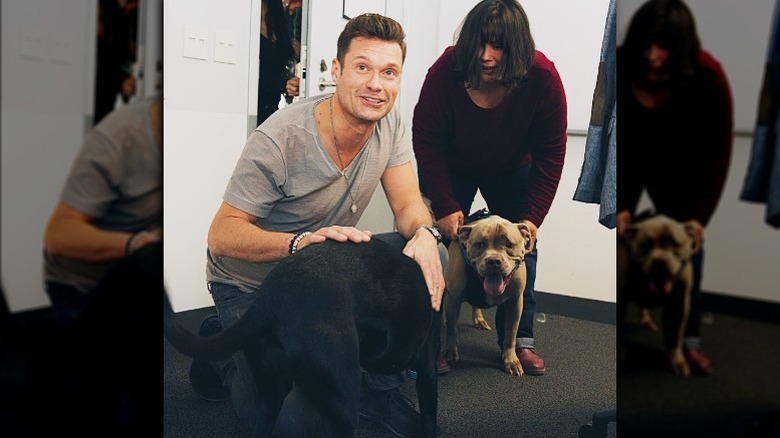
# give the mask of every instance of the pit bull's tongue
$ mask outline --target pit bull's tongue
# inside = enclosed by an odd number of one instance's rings
[[[660,280],[650,281],[650,287],[651,291],[656,294],[663,295],[669,294],[672,290],[673,286],[673,282],[670,278],[665,280]]]
[[[494,274],[489,274],[483,281],[483,288],[486,293],[492,296],[496,296],[502,294],[506,286],[506,282],[504,278],[500,275]]]

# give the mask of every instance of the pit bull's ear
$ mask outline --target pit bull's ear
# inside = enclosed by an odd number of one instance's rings
[[[457,236],[458,240],[462,242],[468,239],[470,235],[472,228],[471,226],[461,225],[458,230],[458,234]]]
[[[517,224],[517,225],[520,232],[523,237],[525,242],[524,246],[526,253],[530,253],[533,249],[534,244],[534,240],[532,235],[528,226],[522,223]]]
[[[699,229],[695,224],[687,221],[684,225],[685,230],[691,239],[691,253],[696,254],[701,249],[702,245],[702,241]]]

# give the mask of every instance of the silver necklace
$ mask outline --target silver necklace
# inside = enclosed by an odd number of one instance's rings
[[[345,169],[337,142],[333,119],[333,97],[331,97],[329,103],[329,113],[330,125],[332,133],[334,144],[341,169],[339,171],[343,177],[347,186],[347,191],[349,195],[352,202],[350,209],[352,213],[356,213],[357,207],[350,186],[349,181],[346,175],[346,169]]]

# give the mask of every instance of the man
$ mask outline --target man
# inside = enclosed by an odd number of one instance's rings
[[[95,418],[100,418],[100,433],[110,435],[145,436],[149,418],[156,414],[146,407],[159,390],[153,376],[159,376],[159,367],[139,358],[152,353],[153,340],[159,340],[159,328],[145,316],[152,310],[148,300],[157,298],[150,293],[162,284],[161,251],[162,227],[162,98],[158,96],[138,99],[108,114],[85,136],[44,233],[43,242],[45,287],[57,325],[49,332],[47,324],[42,325],[32,345],[31,369],[46,372],[30,374],[28,391],[37,408],[49,413],[46,421],[31,426],[42,435],[70,430],[89,435]]]
[[[159,242],[162,236],[162,100],[160,95],[141,99],[113,112],[106,117],[87,134],[62,191],[60,199],[47,225],[44,235],[44,278],[48,295],[57,320],[63,326],[68,326],[80,316],[89,301],[91,293],[106,272],[119,260],[146,245]]]
[[[200,334],[210,334],[234,323],[255,298],[254,293],[276,262],[301,249],[327,240],[365,242],[372,239],[372,232],[354,228],[380,180],[393,213],[398,232],[373,237],[387,240],[419,263],[429,288],[432,308],[439,311],[444,285],[442,263],[437,231],[431,227],[431,218],[421,196],[413,168],[411,142],[397,111],[393,111],[406,51],[403,28],[394,20],[375,14],[364,14],[350,20],[338,40],[337,57],[332,63],[331,75],[336,87],[335,94],[303,99],[276,112],[250,135],[210,228],[208,238],[207,282],[219,316],[204,320]],[[418,414],[398,392],[403,376],[379,376],[366,374],[361,392],[361,417],[381,423],[400,436],[411,436]],[[219,365],[223,388],[209,384],[209,368],[195,361],[190,375],[193,386],[202,396],[217,399],[230,395],[240,418],[249,426],[257,409],[257,395],[241,353]],[[286,429],[305,428],[310,413],[296,414],[306,402],[297,403],[293,395],[285,401],[276,432],[299,436],[304,432]]]

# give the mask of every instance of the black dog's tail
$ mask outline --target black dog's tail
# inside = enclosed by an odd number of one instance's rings
[[[271,329],[271,320],[270,311],[263,314],[259,313],[268,310],[265,306],[253,306],[250,310],[252,314],[248,314],[241,318],[233,325],[219,333],[211,336],[201,336],[185,328],[178,320],[172,308],[168,295],[164,292],[163,297],[164,318],[163,323],[165,336],[170,344],[183,355],[206,360],[213,360],[227,358],[235,352],[243,349],[248,341],[256,340]]]

